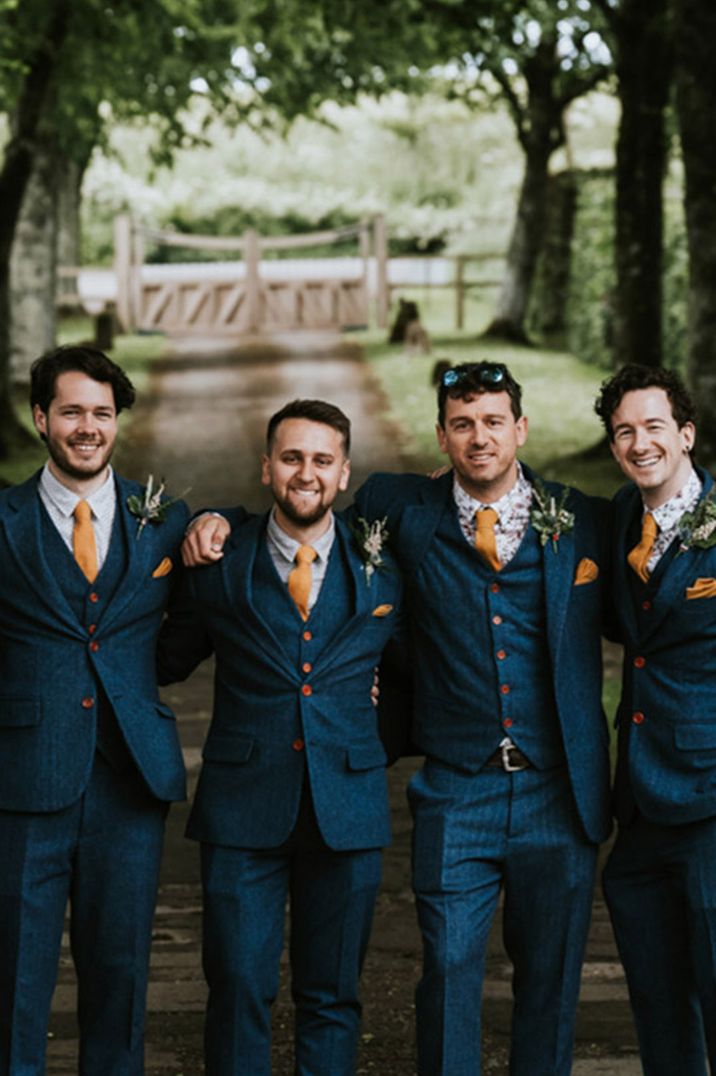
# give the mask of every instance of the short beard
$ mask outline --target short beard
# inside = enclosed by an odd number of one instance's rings
[[[291,503],[283,499],[275,498],[276,504],[281,511],[285,518],[298,527],[304,528],[312,526],[317,523],[329,513],[331,509],[330,505],[321,504],[314,509],[311,513],[303,515],[297,512]]]
[[[68,477],[78,480],[88,480],[93,478],[100,474],[109,464],[112,454],[112,449],[104,458],[100,465],[91,471],[74,467],[70,462],[65,453],[57,448],[50,439],[46,439],[46,446],[50,457],[60,472]]]

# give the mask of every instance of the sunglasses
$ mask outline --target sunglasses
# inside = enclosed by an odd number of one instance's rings
[[[446,388],[452,388],[459,385],[468,378],[475,380],[480,384],[489,387],[499,386],[505,379],[507,374],[507,369],[502,363],[476,363],[467,365],[460,369],[452,368],[443,373],[441,383]]]

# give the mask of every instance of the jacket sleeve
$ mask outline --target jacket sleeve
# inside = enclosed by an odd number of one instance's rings
[[[196,598],[194,575],[207,569],[195,568],[182,571],[174,586],[166,615],[159,634],[157,645],[157,679],[160,686],[187,679],[197,666],[213,653],[213,646],[200,605]]]

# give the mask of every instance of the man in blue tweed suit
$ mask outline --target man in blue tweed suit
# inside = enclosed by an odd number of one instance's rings
[[[401,596],[401,579],[383,543],[381,524],[355,534],[331,511],[334,498],[348,485],[350,424],[341,410],[320,400],[297,400],[270,419],[261,480],[273,491],[274,507],[267,515],[248,518],[240,508],[226,513],[234,528],[219,563],[186,573],[183,598],[174,606],[160,638],[161,679],[183,678],[212,651],[216,657],[214,709],[187,835],[200,841],[204,898],[204,966],[209,988],[205,1033],[207,1076],[270,1076],[270,1007],[277,991],[287,895],[291,906],[290,958],[296,1015],[296,1073],[300,1076],[353,1076],[360,1015],[358,984],[380,876],[380,852],[390,835],[384,753],[370,696],[375,667],[395,628]]]
[[[716,511],[712,476],[693,463],[695,407],[675,372],[629,364],[603,385],[597,407],[611,441],[613,454],[630,483],[616,494],[613,553],[615,602],[625,647],[622,695],[617,715],[619,752],[615,788],[615,808],[620,831],[604,872],[604,888],[626,972],[645,1076],[702,1076],[716,1072],[716,580]]]
[[[516,459],[528,433],[519,386],[504,365],[479,361],[445,371],[438,389],[438,440],[453,469],[435,481],[416,475],[372,475],[356,496],[362,515],[385,517],[405,580],[415,694],[412,739],[427,758],[408,789],[414,821],[413,879],[424,946],[424,966],[416,997],[419,1076],[476,1076],[480,1071],[480,1005],[488,936],[501,892],[504,896],[504,943],[515,969],[510,1071],[514,1076],[569,1076],[575,1013],[593,890],[597,845],[610,832],[608,738],[601,702],[601,619],[606,556],[605,503],[539,478]]]
[[[145,490],[111,471],[110,460],[116,437],[118,412],[132,405],[135,392],[123,371],[95,348],[67,347],[43,356],[31,368],[31,400],[35,425],[48,450],[48,464],[28,481],[0,494],[0,912],[0,1073],[4,1076],[40,1076],[44,1073],[48,1017],[56,977],[66,905],[70,901],[70,941],[78,979],[79,1071],[88,1076],[140,1076],[143,1071],[143,1028],[150,941],[165,818],[169,802],[185,796],[184,767],[172,713],[158,699],[154,658],[156,637],[167,601],[172,562],[189,514],[181,502],[153,510],[155,521],[140,529],[130,507],[144,500]]]

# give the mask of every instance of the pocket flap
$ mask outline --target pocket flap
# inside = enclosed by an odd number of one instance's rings
[[[10,697],[0,697],[0,727],[29,727],[39,725],[42,719],[42,704],[39,698],[32,696],[12,696]]]
[[[347,749],[347,762],[348,768],[355,771],[366,770],[386,765],[387,757],[384,749],[380,741],[353,745]]]
[[[716,749],[716,722],[707,724],[686,724],[677,726],[674,730],[674,737],[676,746],[684,750]]]
[[[255,741],[251,738],[228,736],[216,736],[209,739],[205,745],[202,754],[204,759],[211,762],[243,763],[248,760],[254,747]]]
[[[167,705],[163,703],[157,703],[156,706],[157,711],[161,717],[171,720],[176,720],[175,714],[171,708]]]

